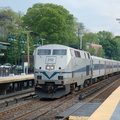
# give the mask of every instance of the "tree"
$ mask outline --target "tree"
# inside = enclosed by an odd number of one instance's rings
[[[86,50],[92,55],[96,56],[96,52],[94,48],[90,47],[90,48]]]
[[[2,34],[6,34],[1,36],[5,37],[9,37],[6,35],[12,31],[16,31],[13,29],[17,29],[21,26],[22,22],[22,15],[24,15],[20,12],[17,13],[12,10],[11,8],[8,7],[2,8],[0,10],[0,24],[2,29],[3,27],[4,31],[3,30],[4,33]]]
[[[10,7],[3,7],[5,8],[1,8],[0,11],[0,26],[1,30],[0,28],[1,32],[0,30],[1,41],[11,43],[11,46],[7,47],[7,51],[6,49],[5,54],[2,58],[1,56],[1,61],[2,59],[4,63],[5,62],[11,62],[11,57],[13,57],[12,60],[14,64],[16,60],[17,62],[18,60],[20,50],[18,46],[19,38],[18,40],[17,34],[21,32],[23,30],[22,23],[22,18],[23,14],[20,12],[17,13],[13,11]],[[12,40],[14,39],[17,40],[13,42]],[[3,60],[3,58],[7,58],[5,59]],[[14,56],[11,55],[13,54]]]
[[[102,46],[104,50],[105,54],[106,57],[110,59],[118,59],[118,45],[114,39],[114,38],[111,32],[105,31],[101,31],[97,33],[99,42]]]
[[[83,37],[83,46],[84,50],[88,50],[86,48],[86,43],[90,43],[99,44],[97,34],[96,33],[88,32],[90,33],[85,33]]]
[[[103,47],[105,52],[105,56],[110,59],[117,59],[118,53],[118,48],[117,43],[113,40],[109,39],[107,40],[103,42],[102,41],[102,45]]]
[[[96,56],[104,58],[105,57],[105,53],[103,49],[101,48],[99,48],[96,54]]]
[[[107,31],[99,31],[97,34],[98,40],[100,45],[101,43],[102,45],[102,42],[108,39],[113,39],[113,34],[111,32]]]
[[[46,4],[39,3],[41,4],[34,4],[32,8],[29,8],[26,14],[25,16],[24,14],[23,20],[24,26],[25,26],[29,27],[27,28],[34,31],[34,35],[38,36],[41,38],[39,39],[44,38],[46,43],[54,43],[70,45],[71,42],[73,45],[73,41],[74,41],[76,36],[75,32],[74,23],[74,19],[73,15],[69,13],[66,9],[59,5],[49,4],[50,3]],[[39,35],[37,34],[35,33],[39,33]]]
[[[117,44],[118,51],[116,52],[118,53],[116,58],[118,59],[116,60],[120,60],[120,51],[119,53],[120,49],[120,36],[116,36],[115,35],[114,40]]]

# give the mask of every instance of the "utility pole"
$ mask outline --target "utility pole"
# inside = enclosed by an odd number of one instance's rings
[[[43,41],[46,40],[42,38],[41,41],[42,39],[42,44],[43,46]]]
[[[23,33],[27,34],[27,56],[28,66],[29,68],[30,63],[29,52],[29,36],[30,32],[33,32],[31,31],[23,31]],[[28,68],[27,69],[27,75],[28,73]]]
[[[82,49],[82,29],[81,31],[79,27],[78,29],[78,38],[80,45],[80,49]]]

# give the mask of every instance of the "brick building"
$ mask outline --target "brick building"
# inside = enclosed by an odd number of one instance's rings
[[[87,45],[86,43],[87,49],[92,48],[94,48],[96,51],[97,52],[99,48],[102,48],[102,45],[95,44],[91,43],[87,43]]]

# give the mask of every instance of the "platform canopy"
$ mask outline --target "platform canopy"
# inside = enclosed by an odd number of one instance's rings
[[[7,49],[7,46],[10,46],[10,43],[0,42],[0,49]],[[0,53],[0,56],[4,56],[4,53]]]
[[[10,46],[10,43],[0,42],[0,49],[6,49],[7,47],[5,46]]]

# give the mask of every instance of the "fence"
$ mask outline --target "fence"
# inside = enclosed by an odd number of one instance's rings
[[[34,67],[31,67],[27,68],[29,69],[25,68],[25,72],[23,69],[17,68],[10,68],[4,67],[0,67],[0,77],[3,77],[8,76],[12,74],[15,75],[21,75],[24,71],[26,75],[27,74],[33,74],[34,72]]]

